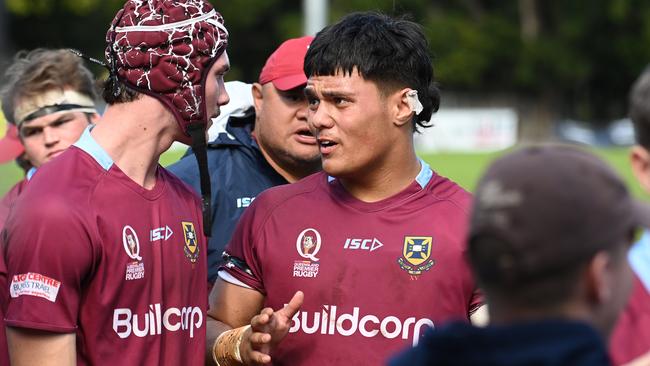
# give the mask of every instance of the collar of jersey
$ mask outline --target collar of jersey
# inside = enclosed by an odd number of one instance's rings
[[[74,145],[78,148],[84,151],[94,158],[99,165],[105,170],[107,171],[111,168],[114,163],[108,154],[96,141],[89,132],[95,127],[91,123],[84,131],[79,139]]]
[[[26,174],[26,179],[29,181],[33,177],[37,170],[37,168],[35,167],[33,167],[29,169]]]
[[[416,175],[415,181],[419,184],[422,189],[429,183],[433,175],[433,172],[430,167],[425,161],[418,157],[421,167],[421,169],[417,176]],[[328,175],[328,183],[333,181],[337,178]]]

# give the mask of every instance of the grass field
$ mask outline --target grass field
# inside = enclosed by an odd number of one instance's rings
[[[439,173],[452,179],[468,190],[473,191],[478,180],[483,172],[492,160],[505,152],[498,152],[487,154],[453,154],[445,153],[425,155],[421,155],[423,159],[429,163],[433,169]],[[614,167],[627,183],[629,188],[636,197],[643,200],[650,201],[650,196],[642,190],[634,177],[630,168],[628,156],[629,152],[629,148],[613,148],[599,149],[591,148],[589,150],[598,155]]]
[[[503,153],[478,154],[441,153],[420,156],[430,164],[432,168],[442,175],[449,177],[470,191],[474,190],[477,181],[484,170],[493,159]],[[623,176],[634,195],[646,201],[650,201],[650,196],[642,191],[634,179],[628,164],[628,148],[612,148],[610,149],[592,149],[592,151],[604,158]],[[19,168],[13,164],[0,165],[0,196],[10,189],[12,185],[22,178],[22,174]],[[164,166],[174,162],[182,155],[182,151],[171,151],[164,154],[161,159]]]

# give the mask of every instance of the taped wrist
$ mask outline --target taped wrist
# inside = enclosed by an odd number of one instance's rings
[[[226,331],[220,334],[214,343],[212,351],[213,359],[217,366],[234,366],[242,364],[242,359],[240,353],[240,347],[245,331],[251,326],[249,325]]]

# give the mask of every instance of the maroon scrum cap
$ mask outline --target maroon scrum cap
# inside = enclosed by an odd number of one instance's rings
[[[228,35],[222,16],[205,0],[129,0],[116,15],[106,35],[107,46],[105,52],[109,69],[124,83],[136,90],[156,98],[171,110],[183,131],[187,132],[188,125],[195,123],[207,126],[207,121],[204,86],[208,70],[226,48]]]
[[[203,225],[206,236],[211,234],[211,189],[207,162],[206,131],[209,117],[205,100],[205,86],[210,68],[226,48],[228,35],[222,16],[205,0],[129,0],[116,15],[106,35],[107,46],[105,53],[111,75],[134,89],[157,99],[171,111],[181,128],[192,140],[192,146],[198,163],[202,196]]]
[[[259,84],[265,84],[271,81],[278,90],[286,91],[307,83],[307,78],[305,75],[303,66],[306,53],[314,37],[310,36],[305,36],[298,38],[290,39],[282,43],[268,58],[259,76]]]
[[[469,256],[479,280],[487,281],[486,276],[496,276],[497,281],[510,280],[515,281],[545,275],[588,259],[598,251],[612,248],[631,239],[631,234],[639,227],[650,227],[650,208],[634,200],[623,182],[613,170],[601,160],[588,152],[569,146],[548,144],[523,148],[508,154],[494,162],[480,180],[474,197],[469,236]],[[492,261],[493,267],[477,265],[478,261],[485,263],[487,257]]]

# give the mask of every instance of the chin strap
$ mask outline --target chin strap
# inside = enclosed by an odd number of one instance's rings
[[[211,187],[207,161],[207,146],[205,130],[205,126],[203,124],[193,123],[188,125],[187,131],[192,139],[192,148],[198,164],[199,169],[201,193],[202,197],[203,228],[204,234],[208,237],[210,237],[212,224],[211,205]]]

